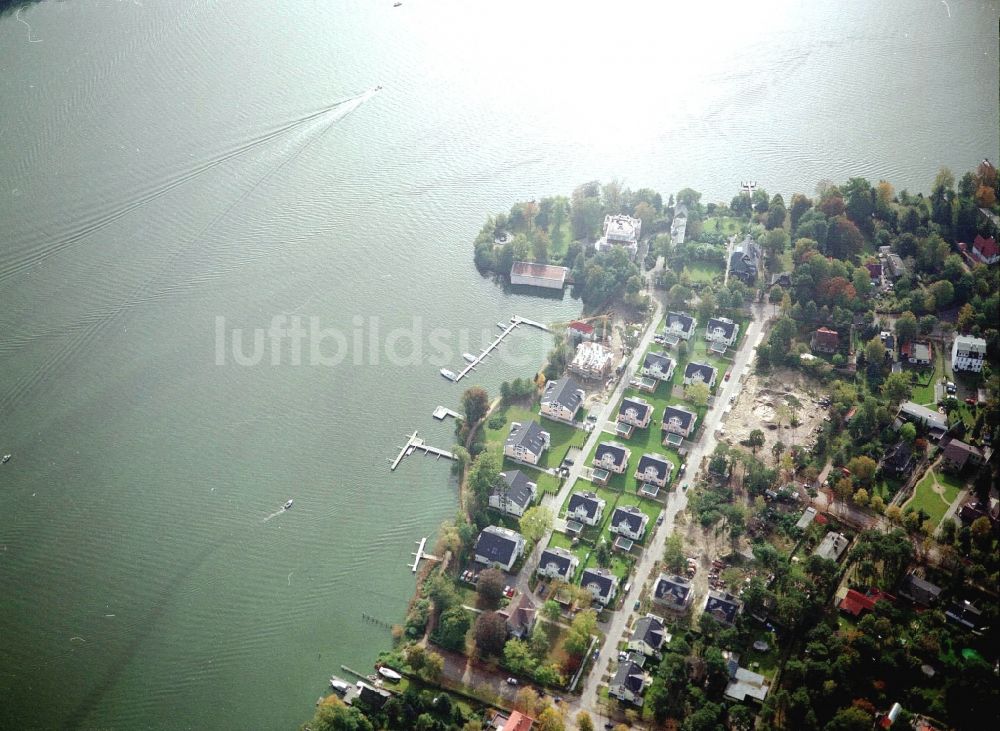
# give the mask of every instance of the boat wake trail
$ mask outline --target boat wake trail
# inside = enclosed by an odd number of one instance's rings
[[[284,126],[279,130],[252,141],[223,157],[229,159],[310,122],[315,122],[316,127],[309,129],[304,142],[295,142],[299,147],[284,157],[214,217],[177,250],[146,280],[137,284],[117,303],[81,315],[69,332],[61,332],[67,338],[62,347],[44,363],[0,396],[0,409],[9,409],[25,398],[39,385],[49,381],[56,373],[67,368],[77,354],[97,338],[106,327],[136,307],[171,296],[177,296],[207,280],[204,274],[195,275],[195,279],[181,283],[169,281],[179,263],[187,259],[193,250],[202,244],[204,237],[258,189],[325,136],[334,125],[359,107],[373,95],[375,91],[370,91]],[[184,176],[182,181],[173,183],[173,188],[208,168],[200,165]],[[64,240],[60,245],[62,250],[92,235],[92,231],[85,236]],[[130,205],[113,214],[114,221],[136,209],[137,205]],[[0,282],[12,275],[9,269],[1,269]],[[51,251],[34,259],[34,264],[58,251]],[[5,342],[16,340],[19,336],[14,333],[5,338]],[[97,224],[96,230],[107,226],[110,222]],[[33,263],[22,263],[21,268],[30,267]]]
[[[76,221],[71,229],[63,232],[54,240],[42,244],[36,237],[19,247],[12,247],[0,255],[0,282],[20,274],[52,256],[65,251],[87,240],[100,231],[185,184],[229,161],[261,147],[313,121],[329,116],[331,122],[341,119],[372,96],[372,90],[362,94],[343,100],[294,120],[285,123],[239,145],[186,168],[169,178],[147,187],[128,199],[119,202],[109,209],[96,211],[83,219]]]

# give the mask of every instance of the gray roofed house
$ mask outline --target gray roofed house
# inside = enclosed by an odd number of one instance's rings
[[[923,606],[928,607],[937,603],[940,597],[942,589],[911,572],[904,579],[897,593],[901,596]]]
[[[570,422],[574,421],[577,413],[583,403],[585,394],[580,384],[571,377],[567,376],[547,383],[541,399],[540,413],[545,416],[559,420]]]
[[[496,565],[509,572],[516,561],[523,553],[525,545],[525,540],[523,536],[515,531],[506,528],[495,526],[488,526],[482,530],[477,539],[474,550],[475,560],[488,566]]]
[[[601,519],[606,503],[604,499],[597,496],[594,492],[585,491],[572,493],[567,508],[567,519],[573,519],[592,526],[597,524]]]
[[[742,702],[749,698],[762,702],[766,697],[769,690],[769,684],[764,676],[742,667],[738,667],[735,672],[731,672],[731,678],[724,692],[725,696],[734,700]]]
[[[888,476],[897,476],[908,473],[911,469],[913,464],[913,452],[912,447],[904,440],[901,441],[889,449],[883,456],[880,465],[882,473]]]
[[[696,362],[691,361],[685,367],[683,383],[685,386],[698,382],[703,382],[711,389],[715,385],[717,377],[717,369],[709,364]]]
[[[650,351],[645,356],[641,369],[642,375],[664,381],[668,381],[672,378],[675,367],[675,363],[670,357],[663,353]]]
[[[641,666],[630,659],[626,659],[620,662],[617,670],[608,687],[609,695],[616,697],[620,700],[629,702],[637,706],[641,706],[643,702],[643,694],[647,684],[647,677]]]
[[[906,273],[906,268],[901,258],[895,253],[889,253],[886,258],[886,262],[888,270],[888,274],[894,279],[898,279]]]
[[[609,532],[618,534],[634,540],[641,540],[650,517],[637,507],[630,505],[615,507],[609,525]]]
[[[529,635],[534,627],[537,620],[537,613],[534,603],[529,594],[522,592],[516,600],[496,612],[506,620],[509,633],[516,638],[522,639]]]
[[[914,422],[916,424],[925,426],[930,431],[938,436],[944,433],[948,429],[947,418],[945,415],[917,404],[908,400],[901,405],[898,415],[901,420]]]
[[[550,434],[543,430],[537,422],[532,421],[521,424],[516,422],[512,423],[510,434],[505,443],[504,452],[505,456],[531,464],[537,464],[543,454],[550,446]]]
[[[639,428],[643,428],[647,427],[652,417],[653,411],[653,405],[638,397],[625,397],[619,407],[617,420]]]
[[[674,611],[686,611],[690,606],[694,597],[694,592],[690,581],[680,576],[661,573],[654,584],[653,601],[662,605]]]
[[[831,531],[829,531],[815,550],[813,554],[837,562],[846,550],[849,544],[849,540],[842,534]]]
[[[818,513],[814,507],[811,506],[806,508],[804,512],[797,522],[795,527],[800,530],[805,530],[812,523]]]
[[[673,463],[662,455],[646,453],[640,459],[635,474],[635,478],[640,481],[645,483],[654,484],[660,487],[665,487],[674,467]]]
[[[648,614],[636,620],[626,649],[641,653],[647,657],[658,656],[664,644],[671,638],[667,632],[662,618],[652,614]]]
[[[669,405],[665,407],[662,428],[664,432],[676,434],[686,439],[693,431],[697,418],[696,414],[678,406]]]
[[[500,473],[502,480],[489,497],[489,506],[506,513],[519,517],[530,507],[537,495],[537,485],[519,470],[511,470]]]
[[[672,312],[668,312],[665,324],[664,333],[678,337],[685,340],[689,340],[696,326],[696,319],[686,313]]]
[[[946,470],[958,473],[964,469],[967,464],[978,465],[983,462],[983,453],[976,447],[968,444],[958,439],[951,439],[943,448],[941,457],[942,467]]]
[[[791,272],[786,271],[781,273],[772,274],[769,285],[771,288],[777,285],[787,289],[792,286]]]
[[[536,571],[540,575],[555,579],[559,579],[567,582],[571,580],[579,564],[579,560],[571,551],[558,547],[551,546],[542,551]]]
[[[709,590],[706,600],[704,611],[720,623],[725,625],[732,626],[741,612],[743,605],[737,598],[726,592],[721,592],[713,590]]]
[[[710,318],[706,326],[705,339],[712,342],[721,343],[728,345],[732,345],[738,337],[739,329],[739,325],[733,321],[727,318]]]
[[[626,470],[631,451],[623,445],[616,442],[601,442],[597,447],[594,455],[593,462],[595,466],[621,475]]]
[[[949,607],[945,612],[946,619],[961,626],[967,630],[977,630],[982,621],[982,611],[969,601],[965,600],[961,602],[956,602]]]
[[[753,284],[756,280],[759,273],[761,252],[755,241],[748,234],[745,239],[738,244],[734,245],[730,257],[729,274],[736,277],[747,284]]]
[[[586,569],[582,572],[580,585],[589,591],[595,600],[604,605],[609,604],[614,598],[617,592],[618,580],[617,576],[609,570],[595,567]]]

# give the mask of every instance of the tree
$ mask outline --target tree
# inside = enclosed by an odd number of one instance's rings
[[[679,533],[673,532],[667,537],[665,542],[663,558],[665,564],[668,569],[674,573],[678,573],[684,570],[686,566],[686,558],[684,554],[684,550],[683,539]]]
[[[467,389],[463,394],[461,399],[466,418],[466,424],[472,425],[478,422],[487,413],[489,406],[489,398],[487,392],[482,388],[478,386],[474,386]]]
[[[837,216],[830,223],[830,227],[827,234],[826,247],[827,253],[837,259],[849,260],[858,255],[864,246],[864,238],[855,224],[844,216]]]
[[[531,541],[539,541],[552,526],[553,516],[550,508],[539,505],[528,509],[521,518],[519,522],[522,534]]]
[[[550,621],[554,622],[559,620],[561,616],[561,608],[558,602],[551,599],[549,599],[542,604],[541,612],[544,617]]]
[[[454,606],[442,614],[434,634],[434,641],[445,648],[460,651],[464,650],[466,635],[471,625],[468,612],[460,606]]]
[[[685,387],[685,398],[697,406],[706,406],[710,394],[708,386],[702,382],[695,382]]]
[[[897,320],[895,324],[895,332],[900,344],[912,342],[916,339],[918,331],[918,322],[912,311],[905,311]]]
[[[507,626],[505,618],[496,612],[490,611],[481,613],[476,620],[474,630],[474,638],[477,649],[484,655],[498,655],[502,652],[507,639]]]
[[[591,641],[591,636],[596,630],[597,626],[596,613],[591,609],[579,611],[573,621],[564,644],[566,651],[580,658],[586,653]]]
[[[480,572],[476,586],[477,594],[490,606],[497,606],[504,595],[504,591],[506,578],[502,572],[495,568],[488,568]]]
[[[907,422],[900,427],[899,432],[900,437],[909,444],[913,444],[917,435],[916,427],[911,423]]]
[[[530,687],[524,687],[518,691],[513,702],[513,708],[527,715],[535,717],[537,716],[543,705],[536,691]]]
[[[597,547],[595,551],[595,557],[599,566],[605,568],[610,565],[612,557],[610,547],[606,541],[602,540]]]
[[[863,506],[868,505],[869,501],[869,495],[867,491],[863,488],[859,488],[855,493],[853,497],[854,502],[859,506]]]
[[[882,392],[885,397],[890,403],[895,405],[910,398],[912,390],[912,384],[907,374],[900,372],[892,373],[884,380],[882,387]],[[908,440],[912,443],[912,439]]]
[[[444,668],[444,659],[440,654],[429,650],[426,654],[422,675],[430,682],[435,683],[440,679]]]
[[[577,714],[576,719],[577,727],[579,731],[596,731],[591,717],[587,711],[582,710]]]
[[[373,725],[358,708],[347,706],[337,695],[330,695],[320,704],[308,726],[311,731],[373,731]]]
[[[718,302],[710,287],[706,287],[699,293],[698,314],[700,321],[707,322],[710,317],[715,314],[718,308]]]
[[[747,439],[747,445],[751,447],[755,455],[757,448],[763,446],[765,442],[764,434],[762,430],[758,429],[754,429],[750,433]]]
[[[878,364],[880,367],[884,362],[886,350],[880,339],[876,336],[866,343],[865,348],[865,356],[869,364]]]
[[[561,712],[550,705],[542,711],[537,718],[535,727],[540,731],[565,731],[565,722]]]
[[[774,269],[779,261],[781,256],[788,247],[790,240],[788,235],[782,228],[776,228],[767,232],[763,238],[762,243],[762,247],[768,258],[768,264],[769,268]]]

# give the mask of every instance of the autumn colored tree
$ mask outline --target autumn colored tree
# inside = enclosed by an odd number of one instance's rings
[[[474,637],[476,646],[480,653],[487,656],[492,655],[499,655],[502,651],[507,638],[507,626],[505,618],[496,612],[490,611],[481,613],[474,624]]]
[[[871,458],[863,455],[852,458],[847,464],[847,468],[858,481],[863,484],[868,484],[874,476],[877,467],[877,463]]]
[[[495,568],[488,568],[479,573],[476,589],[479,596],[490,606],[497,606],[503,596],[506,578],[502,572]]]
[[[466,423],[470,425],[477,423],[487,413],[489,406],[489,398],[487,392],[482,387],[474,386],[467,389],[463,394],[461,399],[466,418]]]
[[[826,242],[826,250],[829,255],[839,259],[850,260],[861,252],[864,245],[864,239],[859,229],[854,223],[844,216],[836,216],[831,220]]]

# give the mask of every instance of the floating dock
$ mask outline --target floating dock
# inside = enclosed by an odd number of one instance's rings
[[[449,416],[461,421],[464,417],[459,413],[440,405],[433,410],[433,416],[435,419],[442,420]]]
[[[431,560],[435,561],[439,560],[436,556],[423,552],[427,541],[426,537],[420,539],[417,551],[411,554],[411,555],[415,557],[413,563],[410,567],[412,572],[416,573],[418,568],[419,562],[423,559]]]
[[[419,436],[416,430],[408,439],[407,441],[391,464],[390,469],[392,472],[396,469],[403,458],[410,455],[417,450],[423,451],[425,454],[434,455],[439,458],[444,457],[448,459],[456,459],[455,455],[449,451],[426,444]]]
[[[494,350],[501,344],[504,338],[512,332],[518,326],[522,324],[548,332],[551,330],[544,324],[515,315],[511,319],[511,324],[504,327],[501,333],[470,362],[459,372],[453,380],[457,382],[464,378]]]

